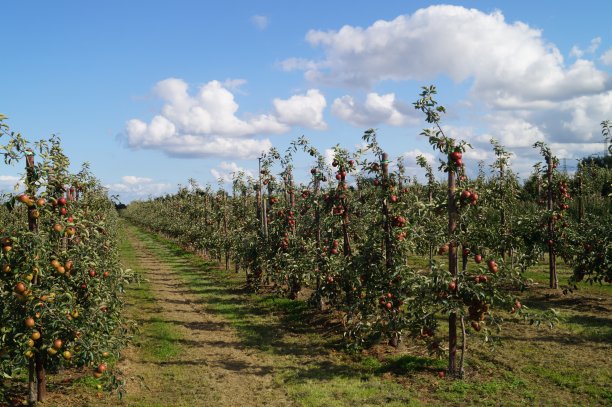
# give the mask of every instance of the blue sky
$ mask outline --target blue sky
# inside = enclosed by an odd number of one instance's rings
[[[90,162],[93,172],[124,202],[171,191],[191,177],[203,185],[238,169],[254,170],[259,149],[272,145],[284,151],[290,141],[304,134],[322,151],[338,143],[350,148],[358,144],[364,129],[377,128],[381,144],[393,156],[404,156],[409,170],[418,175],[413,158],[420,152],[435,160],[426,141],[417,135],[425,123],[410,107],[422,85],[437,84],[440,101],[450,110],[444,125],[449,134],[469,140],[475,148],[466,163],[475,172],[477,160],[491,160],[488,138],[495,137],[516,153],[515,169],[526,176],[538,155],[529,145],[541,138],[550,144],[557,155],[571,160],[603,150],[598,124],[612,117],[612,3],[601,1],[470,1],[439,3],[424,1],[223,1],[158,1],[52,2],[37,1],[2,4],[0,90],[0,112],[9,117],[8,125],[32,140],[59,134],[76,170],[82,161]],[[9,189],[22,169],[1,166],[0,189]],[[304,171],[310,161],[300,156],[295,164]]]

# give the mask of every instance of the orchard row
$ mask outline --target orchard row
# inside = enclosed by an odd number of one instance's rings
[[[423,342],[433,353],[449,353],[449,373],[461,375],[462,367],[455,364],[459,324],[465,341],[467,325],[485,338],[507,318],[523,317],[534,322],[554,322],[554,314],[529,312],[517,296],[528,284],[522,273],[549,254],[551,287],[558,287],[555,257],[560,256],[575,269],[574,281],[610,282],[612,278],[610,245],[612,238],[610,196],[602,192],[610,183],[610,169],[583,165],[573,178],[558,171],[558,161],[544,144],[536,145],[544,158],[527,182],[522,185],[509,166],[510,153],[492,139],[492,146],[496,159],[488,176],[482,164],[477,178],[467,177],[465,151],[471,147],[466,143],[445,136],[439,123],[444,109],[434,101],[435,87],[425,88],[416,104],[434,127],[423,132],[432,146],[444,157],[439,168],[448,178],[438,182],[433,169],[423,156],[417,159],[428,176],[425,184],[406,173],[401,158],[393,163],[379,145],[374,130],[364,132],[364,147],[354,153],[336,145],[332,165],[303,137],[295,141],[284,155],[273,149],[262,157],[257,179],[238,172],[234,177],[231,191],[199,187],[193,182],[173,195],[130,204],[124,213],[130,220],[169,237],[245,273],[247,283],[253,290],[270,287],[292,299],[305,294],[314,308],[338,310],[342,316],[347,344],[358,347],[383,339],[396,346],[407,335]],[[302,152],[313,158],[308,182],[298,185],[294,180],[294,156]],[[439,331],[439,318],[448,315],[449,333],[446,340]]]
[[[88,366],[93,376],[101,380],[100,385],[115,386],[114,378],[107,370],[107,362],[116,359],[129,337],[131,330],[121,315],[123,303],[118,295],[131,278],[130,272],[121,269],[118,260],[116,227],[118,219],[114,206],[97,180],[91,176],[86,166],[78,174],[70,174],[68,170],[69,160],[63,153],[59,141],[55,138],[31,145],[18,134],[11,132],[0,116],[1,136],[0,141],[6,164],[23,164],[26,170],[25,189],[16,194],[3,195],[0,211],[0,313],[2,322],[0,338],[0,373],[6,378],[29,377],[29,404],[45,399],[47,372],[56,373],[61,367]]]

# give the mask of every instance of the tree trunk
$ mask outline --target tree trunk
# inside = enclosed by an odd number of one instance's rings
[[[578,179],[578,222],[582,222],[582,221],[584,214],[583,198],[582,189],[583,184],[582,181],[582,172],[579,168]]]
[[[384,242],[385,264],[387,271],[390,271],[393,267],[393,250],[391,240],[391,219],[390,219],[388,203],[390,184],[389,186],[388,157],[388,153],[382,153],[382,163],[381,163],[383,178],[382,183],[384,194],[382,204],[382,211],[384,219],[383,223],[384,233]]]
[[[322,250],[321,224],[320,203],[319,205],[320,193],[320,175],[318,170],[313,174],[314,180],[314,189],[313,193],[315,202],[315,228],[316,250],[316,266],[315,273],[316,277],[315,306],[318,310],[323,310],[323,299],[321,295],[322,278],[321,274],[323,269],[324,262]]]
[[[451,163],[449,159],[448,184],[448,215],[449,221],[448,226],[449,248],[448,260],[449,262],[449,272],[454,280],[457,275],[457,245],[453,240],[453,236],[456,228],[458,215],[455,203],[456,183],[454,170],[450,169]],[[449,374],[456,374],[457,333],[457,313],[454,311],[449,314],[449,361],[448,368]]]
[[[46,394],[46,378],[44,364],[43,350],[41,347],[43,340],[41,337],[36,343],[36,350],[34,360],[29,361],[28,384],[29,401],[30,405],[36,405],[36,401],[43,401]],[[34,154],[29,148],[26,152],[26,186],[27,194],[34,200],[36,199],[35,174]],[[32,211],[28,209],[28,227],[29,231],[34,233],[38,232],[38,226],[37,219]],[[35,274],[32,280],[32,286],[38,285],[39,275]],[[42,336],[42,325],[38,328]],[[36,391],[34,389],[36,381]]]
[[[548,222],[548,234],[549,240],[548,244],[549,260],[549,287],[554,289],[558,288],[558,281],[556,269],[556,258],[554,246],[555,240],[554,232],[555,232],[554,226],[555,220],[552,212],[554,208],[553,195],[553,187],[552,183],[553,179],[553,167],[552,158],[548,155],[547,160],[548,165],[547,170],[548,189],[547,192],[547,208],[550,214]]]

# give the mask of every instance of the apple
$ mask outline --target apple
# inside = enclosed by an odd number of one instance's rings
[[[470,198],[472,194],[471,193],[469,190],[463,190],[461,194],[461,199],[466,200]]]
[[[445,372],[443,371],[439,371],[438,373],[438,377],[441,378],[445,378]]]
[[[495,273],[499,272],[498,271],[498,267],[496,262],[492,259],[490,259],[487,263],[488,268],[490,272]]]
[[[97,370],[100,373],[104,373],[107,369],[107,364],[103,362],[98,365]]]
[[[27,317],[24,322],[26,327],[29,328],[33,328],[35,325],[35,320],[31,317]]]
[[[387,302],[385,306],[388,310],[392,309],[393,305],[391,302]]]
[[[14,290],[15,292],[19,294],[23,294],[26,290],[26,287],[24,283],[20,282],[19,282],[15,285]]]
[[[72,355],[70,351],[67,350],[63,352],[62,355],[63,356],[65,360],[67,360],[71,359]]]
[[[456,162],[462,159],[462,153],[459,151],[455,151],[451,153],[450,156],[451,159]]]
[[[61,348],[63,344],[62,340],[58,338],[54,340],[52,347],[57,350],[61,349]]]
[[[332,284],[334,282],[334,278],[332,276],[328,276],[327,279],[326,278],[328,284]]]
[[[60,197],[57,201],[58,205],[63,206],[67,204],[67,201],[65,197]]]
[[[29,204],[31,201],[30,197],[26,194],[25,193],[17,196],[17,200],[22,203],[27,204]]]
[[[94,277],[96,276],[96,271],[92,269],[93,270],[89,270],[89,276],[93,278]]]
[[[393,203],[397,202],[398,198],[396,195],[392,195],[390,198],[391,202],[395,202]]]
[[[35,341],[39,340],[41,336],[41,335],[39,331],[35,331],[31,334],[30,338]]]
[[[454,292],[457,288],[457,285],[455,281],[451,281],[448,286],[449,290],[450,291]]]

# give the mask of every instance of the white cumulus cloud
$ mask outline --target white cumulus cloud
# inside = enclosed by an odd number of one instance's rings
[[[609,75],[596,69],[592,62],[579,59],[567,67],[558,48],[544,40],[541,32],[521,22],[507,23],[500,11],[489,13],[457,6],[438,5],[418,10],[413,15],[402,15],[390,21],[380,20],[365,28],[347,25],[338,30],[323,31],[311,30],[305,37],[312,46],[322,48],[325,56],[320,60],[301,61],[297,59],[288,60],[284,67],[305,69],[307,78],[316,82],[368,87],[382,80],[427,80],[443,73],[457,82],[473,79],[472,91],[490,103],[504,105],[511,101],[559,100],[578,93],[587,94],[603,91],[611,86]],[[595,49],[598,43],[596,38],[589,49]]]
[[[305,95],[295,95],[286,100],[278,99],[274,99],[273,103],[276,111],[276,116],[280,122],[290,125],[298,125],[318,130],[323,130],[327,129],[327,125],[324,120],[323,115],[323,111],[326,106],[326,101],[324,96],[316,89],[309,89]]]
[[[219,166],[210,170],[211,175],[216,179],[220,179],[224,182],[231,182],[233,179],[233,175],[242,172],[249,177],[254,177],[253,172],[250,170],[243,168],[239,166],[234,162],[226,162],[224,161],[219,164]]]
[[[159,196],[174,191],[177,186],[167,183],[154,182],[151,178],[126,175],[121,178],[121,182],[117,183],[113,183],[105,185],[111,195],[119,195],[120,201],[127,203],[135,199]]]
[[[355,100],[352,96],[348,95],[343,96],[334,100],[331,110],[333,114],[357,127],[370,127],[382,123],[394,126],[401,126],[419,123],[420,119],[415,113],[414,107],[398,101],[394,93],[384,94],[382,95],[372,92],[367,94],[365,101],[361,102]]]
[[[612,48],[610,48],[604,52],[600,58],[603,63],[608,66],[612,66]]]
[[[126,137],[128,146],[135,149],[141,148],[161,150],[172,156],[199,157],[208,157],[213,156],[244,159],[257,157],[272,146],[271,140],[258,136],[287,133],[294,124],[316,129],[325,129],[326,125],[323,119],[323,113],[326,103],[322,94],[317,90],[309,90],[306,95],[295,95],[286,100],[274,99],[275,113],[267,114],[238,116],[239,106],[230,90],[219,81],[213,80],[200,87],[196,94],[190,95],[187,83],[178,78],[169,78],[156,84],[153,92],[165,102],[160,112],[147,123],[139,119],[130,119],[126,125]],[[239,80],[231,82],[231,86],[240,86],[243,82]]]

